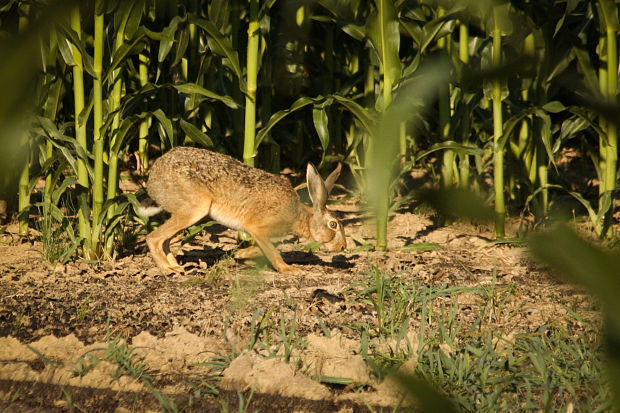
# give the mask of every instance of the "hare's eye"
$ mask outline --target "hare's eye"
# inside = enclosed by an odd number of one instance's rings
[[[332,220],[333,221],[329,221],[328,225],[330,229],[335,230],[337,228],[338,224],[337,222]]]

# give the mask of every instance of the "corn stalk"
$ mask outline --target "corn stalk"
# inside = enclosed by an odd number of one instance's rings
[[[118,167],[119,156],[118,152],[114,151],[115,141],[114,133],[118,130],[121,118],[119,110],[121,101],[123,83],[120,74],[120,68],[113,70],[110,79],[112,86],[112,93],[109,99],[109,113],[113,115],[109,146],[109,160],[107,186],[107,200],[111,200],[116,197],[118,189],[118,178],[119,174]],[[124,44],[125,26],[122,22],[116,29],[114,49],[116,53]],[[114,216],[115,210],[115,205],[111,205],[108,209],[107,214],[107,219],[110,220]],[[106,252],[110,252],[109,248],[106,244]]]
[[[22,137],[24,148],[24,163],[20,173],[18,187],[18,206],[19,236],[22,237],[27,237],[29,233],[30,188],[30,166],[32,149],[30,145],[30,135],[28,130],[25,127],[22,133]],[[20,14],[18,22],[18,29],[20,33],[24,32],[28,24],[28,18],[27,14],[29,9],[28,5],[25,5]]]
[[[400,79],[402,69],[399,57],[400,38],[399,25],[394,4],[391,0],[381,0],[376,2],[376,8],[369,17],[367,23],[367,31],[374,50],[379,58],[380,68],[380,73],[382,77],[382,100],[381,110],[385,114],[392,100],[392,92],[393,84]],[[381,189],[381,193],[374,194],[376,206],[376,217],[377,233],[376,246],[378,250],[387,250],[387,229],[388,213],[391,197],[389,184],[393,158],[388,152],[384,153],[377,147],[385,144],[378,141],[380,135],[377,130],[372,138],[374,149],[372,169],[371,173],[376,175],[376,179],[383,184],[376,187]]]
[[[103,51],[104,13],[99,14],[95,9],[94,22],[94,60],[93,67],[95,76],[93,80],[93,143],[94,167],[93,197],[92,218],[92,236],[90,248],[94,256],[99,256],[100,240],[100,230],[99,217],[101,213],[104,201],[103,174],[103,167],[104,141],[101,133],[101,129],[103,125],[103,104],[102,81]]]
[[[87,153],[86,121],[79,118],[85,106],[83,73],[84,71],[82,55],[78,46],[74,44],[72,45],[73,65],[73,79],[74,113],[75,133],[77,144]],[[90,209],[88,203],[89,180],[88,171],[85,158],[79,157],[77,161],[77,167],[78,183],[81,187],[78,193],[78,221],[80,237],[85,240],[86,244],[83,250],[84,256],[91,259],[90,246]],[[74,7],[71,12],[71,27],[75,32],[80,40],[81,37],[81,31],[80,12],[79,7]]]
[[[257,90],[259,42],[260,38],[259,27],[259,0],[250,0],[247,55],[247,86],[245,116],[244,141],[243,158],[243,162],[254,167],[256,152],[255,148],[256,126],[256,102]]]
[[[494,133],[493,137],[494,145],[493,150],[494,154],[493,158],[494,174],[495,218],[495,236],[502,239],[505,235],[505,217],[506,213],[503,189],[504,189],[503,158],[503,148],[499,143],[503,130],[502,100],[501,79],[495,78],[492,83],[492,89],[493,127]],[[492,55],[491,62],[494,67],[498,67],[501,63],[501,31],[498,14],[499,13],[498,6],[493,9],[494,15],[492,33]]]
[[[463,65],[467,65],[469,62],[469,28],[467,24],[463,22],[459,22],[459,59]],[[459,154],[459,164],[460,168],[459,179],[460,187],[465,188],[469,188],[470,176],[469,154]],[[469,144],[468,137],[470,132],[467,126],[470,124],[469,119],[470,117],[468,112],[464,117],[462,129],[462,138],[464,144]]]
[[[607,86],[604,96],[606,100],[609,104],[615,104],[616,100],[618,76],[618,64],[617,33],[620,25],[618,21],[618,14],[615,2],[608,0],[600,0],[600,10],[605,24],[607,68]],[[606,138],[603,143],[604,144],[605,160],[604,179],[601,185],[605,186],[601,199],[608,193],[609,199],[613,200],[616,186],[617,160],[618,153],[617,130],[617,125],[615,121],[606,120]],[[605,224],[601,236],[605,235],[604,233],[610,225],[614,211],[613,201],[608,205],[608,210],[605,215]],[[599,203],[599,209],[604,204],[601,200]]]
[[[439,136],[440,140],[445,141],[450,138],[450,120],[451,116],[450,103],[450,84],[448,82],[439,86],[438,100],[439,112]],[[443,157],[441,171],[443,187],[451,187],[454,182],[454,169],[455,153],[448,149],[443,152]],[[448,35],[437,39],[437,47],[447,55],[449,55],[449,49],[451,42],[451,37]],[[442,6],[437,8],[437,17],[442,18],[445,14],[445,10]]]
[[[138,144],[139,168],[142,172],[147,170],[149,165],[148,150],[148,141],[147,139],[149,126],[148,125],[148,119],[143,119],[140,124],[139,129],[139,140]],[[148,58],[145,52],[139,53],[139,79],[141,87],[148,85]]]

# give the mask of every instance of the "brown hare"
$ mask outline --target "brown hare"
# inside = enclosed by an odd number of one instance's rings
[[[308,163],[306,177],[312,208],[304,205],[287,179],[244,164],[229,156],[203,149],[188,147],[176,147],[157,159],[150,170],[147,186],[148,195],[159,207],[140,207],[139,214],[147,216],[155,215],[163,209],[171,214],[170,218],[147,236],[147,244],[156,264],[165,273],[183,271],[169,248],[170,240],[176,233],[196,223],[207,216],[232,229],[248,232],[261,248],[251,247],[237,251],[234,257],[242,259],[260,256],[261,250],[276,270],[282,273],[293,273],[298,271],[293,266],[285,263],[270,239],[290,232],[308,239],[322,242],[331,251],[341,251],[347,246],[343,226],[326,208],[327,197],[340,173],[340,164],[324,182],[313,165]]]

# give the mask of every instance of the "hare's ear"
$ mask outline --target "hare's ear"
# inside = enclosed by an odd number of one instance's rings
[[[315,167],[310,163],[308,163],[307,168],[306,180],[310,198],[315,209],[322,209],[325,205],[327,201],[327,193],[326,186]]]
[[[339,162],[335,170],[326,178],[325,183],[327,194],[331,193],[331,191],[340,174],[342,168],[342,164],[340,163]]]

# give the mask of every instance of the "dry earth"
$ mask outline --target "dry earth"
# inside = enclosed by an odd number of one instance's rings
[[[233,410],[239,402],[238,391],[244,391],[244,401],[251,397],[251,411],[367,411],[367,406],[394,406],[400,397],[390,375],[380,384],[360,355],[360,333],[349,326],[372,321],[377,317],[371,304],[352,303],[352,285],[366,277],[374,266],[423,286],[491,286],[515,289],[504,306],[512,315],[497,328],[508,341],[515,334],[536,331],[541,325],[566,320],[566,303],[586,318],[597,318],[580,289],[554,280],[542,266],[534,264],[523,248],[501,245],[483,246],[493,237],[488,227],[460,224],[438,228],[428,216],[399,212],[391,221],[388,253],[360,250],[350,238],[348,252],[334,255],[322,252],[304,252],[300,241],[288,237],[280,247],[285,259],[303,270],[300,276],[280,275],[263,264],[256,266],[232,260],[225,254],[235,248],[235,233],[215,225],[183,247],[180,261],[188,266],[187,276],[160,276],[148,254],[142,237],[132,251],[116,259],[96,264],[81,261],[52,265],[42,258],[40,243],[19,243],[13,225],[0,237],[0,410],[17,412],[80,411],[161,411],[158,394],[188,410],[190,403],[195,411],[221,411],[226,404]],[[266,312],[275,333],[283,321],[287,329],[295,319],[295,338],[306,344],[294,347],[288,364],[284,360],[285,352],[274,332],[268,345],[263,334],[252,347],[253,327],[260,322]],[[354,207],[342,204],[339,208],[349,235],[371,240],[374,226],[363,221]],[[135,365],[144,365],[142,375],[134,379],[108,360],[119,347],[132,357]],[[476,318],[478,297],[463,291],[458,298],[458,319],[464,322]],[[422,251],[399,251],[402,246],[414,242],[438,243],[441,249]],[[345,377],[360,385],[337,385],[311,379],[317,376]],[[415,346],[420,316],[412,313],[408,345]],[[220,388],[219,396],[204,397],[209,389],[205,381]],[[417,363],[413,357],[400,368],[411,372]],[[324,329],[331,330],[331,338],[325,337]],[[387,339],[383,346],[395,346]],[[267,357],[274,352],[283,357]]]

